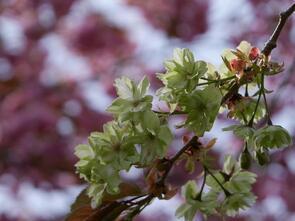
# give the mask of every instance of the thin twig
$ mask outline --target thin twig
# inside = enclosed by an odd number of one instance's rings
[[[202,197],[202,195],[206,181],[207,174],[207,170],[204,169],[204,176],[202,184],[200,191],[196,197],[195,199],[201,201]]]
[[[221,188],[227,197],[231,196],[231,194],[221,183],[214,175],[208,168],[204,166],[205,171],[207,171],[209,175],[210,174],[213,178],[218,184]]]
[[[249,96],[248,87],[248,83],[246,83],[245,90],[245,97],[248,97]]]
[[[198,137],[197,136],[193,136],[195,137],[192,137],[190,141],[183,147],[182,147],[180,151],[178,151],[176,155],[172,158],[171,159],[170,161],[173,163],[189,148],[192,147],[197,147],[199,143],[198,141]]]
[[[256,104],[253,114],[248,124],[248,126],[252,127],[253,125],[254,120],[256,113],[258,109],[259,104],[261,97],[263,89],[262,84],[261,85],[259,90],[259,94]],[[264,76],[262,73],[262,81],[264,80],[263,77]]]
[[[157,111],[153,110],[154,113],[164,115],[182,115],[187,114],[187,112],[181,111],[176,110],[170,113],[171,112],[167,112]]]
[[[128,200],[122,201],[123,203],[127,204],[131,203],[132,204],[136,204],[136,202],[133,202],[133,201],[148,195],[149,194],[141,194],[143,195],[136,196]]]
[[[268,125],[272,125],[271,116],[270,117],[270,112],[267,101],[265,93],[264,82],[264,76],[262,73],[262,77],[261,88],[263,97],[266,111],[267,117],[267,121]]]
[[[137,204],[127,216],[127,217],[131,219],[132,218],[136,216],[138,214],[153,200],[154,196],[151,194],[150,193],[147,197],[141,200],[136,203]]]
[[[192,147],[197,147],[199,145],[198,138],[197,136],[193,136],[190,141],[177,152],[171,159],[167,161],[168,165],[163,175],[157,184],[164,185],[165,180],[168,175],[174,164],[181,155],[187,150]]]
[[[265,56],[269,56],[274,48],[276,48],[277,44],[277,41],[284,26],[287,20],[292,14],[295,10],[295,3],[294,3],[285,11],[281,13],[280,12],[279,21],[277,25],[270,38],[265,45],[265,46],[262,51],[262,52]]]
[[[221,81],[221,82],[230,80],[235,78],[235,76],[231,76],[226,78],[220,79],[215,79],[217,80],[213,79],[210,79],[202,77],[200,79],[208,81],[217,83]]]

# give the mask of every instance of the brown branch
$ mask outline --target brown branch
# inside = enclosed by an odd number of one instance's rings
[[[150,203],[155,197],[154,195],[150,194],[148,195],[143,199],[135,203],[136,206],[133,208],[129,210],[132,210],[128,213],[127,213],[125,218],[132,219],[140,213],[146,206],[150,204]]]
[[[170,159],[166,159],[164,158],[161,163],[162,168],[164,168],[164,172],[160,179],[156,184],[158,189],[160,190],[161,194],[165,194],[165,181],[167,176],[171,170],[171,169],[179,157],[187,150],[192,147],[195,147],[199,145],[198,138],[197,136],[193,136],[190,141],[184,146]],[[137,196],[131,199],[124,201],[120,202],[131,207],[133,206],[133,208],[129,208],[130,212],[127,215],[128,218],[132,218],[139,214],[153,199],[157,197],[159,198],[158,194],[155,195],[154,193],[150,193],[139,196]],[[146,197],[136,202],[134,202],[134,201],[142,197]]]
[[[277,44],[277,41],[284,26],[287,20],[292,14],[295,10],[295,2],[294,4],[290,6],[287,10],[281,13],[280,12],[279,21],[277,25],[270,38],[265,45],[265,46],[262,51],[262,52],[265,56],[269,56],[274,48],[276,48]]]
[[[160,185],[164,185],[165,180],[170,171],[175,163],[183,153],[187,150],[192,147],[198,147],[200,144],[197,136],[193,136],[188,143],[184,146],[170,159],[166,161],[167,165],[167,166],[163,175],[158,183]]]

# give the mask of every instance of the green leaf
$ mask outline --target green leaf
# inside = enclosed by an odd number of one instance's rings
[[[254,133],[253,138],[255,148],[257,149],[262,148],[260,149],[269,148],[282,148],[291,145],[292,141],[291,137],[286,129],[278,125],[269,125],[259,129]]]
[[[139,92],[138,97],[144,97],[144,96],[147,92],[150,86],[150,84],[146,76],[144,76],[144,77],[140,82],[138,85],[137,90]]]
[[[93,159],[95,155],[93,150],[89,145],[81,144],[77,146],[76,146],[75,150],[75,154],[78,158],[83,159]]]
[[[92,167],[94,162],[94,157],[95,157],[93,149],[90,146],[82,144],[83,145],[80,145],[76,146],[75,151],[75,155],[81,159],[75,164],[75,166],[80,174],[80,178],[82,178],[88,181],[90,180]]]
[[[141,165],[146,165],[150,164],[153,160],[158,158],[162,158],[166,155],[167,149],[172,140],[173,137],[171,132],[167,125],[162,125],[158,128],[156,128],[151,131],[157,131],[156,135],[150,131],[146,131],[138,135],[140,139],[141,150],[140,151],[140,161]]]
[[[225,158],[224,162],[223,171],[228,175],[232,174],[238,170],[240,169],[240,168],[235,159],[230,155],[226,155]]]
[[[195,91],[191,94],[182,97],[180,101],[180,105],[183,110],[189,114],[185,123],[187,127],[195,132],[199,136],[203,136],[205,131],[209,131],[212,127],[219,110],[222,96],[218,88],[214,87],[213,85],[209,85],[204,89]]]
[[[221,187],[220,186],[216,181],[211,175],[207,175],[206,184],[207,185],[213,189],[211,190],[213,190],[217,192],[222,191]],[[221,183],[224,183],[225,182],[224,178],[220,172],[214,172],[213,174],[216,179]]]
[[[128,100],[120,98],[115,99],[112,103],[111,106],[107,108],[107,111],[114,114],[114,115],[118,115],[122,113],[122,110],[126,110],[127,108],[127,110],[131,109],[134,105]]]
[[[235,105],[234,109],[229,113],[229,116],[234,119],[236,119],[243,123],[245,123],[245,119],[247,123],[248,122],[251,120],[252,116],[255,111],[257,101],[249,97],[244,97],[238,101]],[[256,122],[264,117],[266,112],[264,104],[260,102],[258,105],[254,119],[254,122]]]
[[[256,182],[256,174],[250,172],[244,171],[239,171],[232,175],[229,181],[224,185],[231,193],[235,193],[250,192],[252,184]]]
[[[248,140],[252,138],[254,134],[255,130],[251,127],[244,125],[232,125],[228,127],[221,129],[224,131],[233,131],[233,132],[236,136],[245,140]]]
[[[141,115],[146,111],[151,110],[153,97],[149,95],[146,95],[149,87],[149,83],[148,78],[144,77],[137,86],[134,82],[129,79],[125,77],[120,78],[115,81],[115,86],[117,90],[118,98],[113,101],[111,105],[106,110],[111,113],[121,122],[125,121],[130,120],[134,122],[137,122]]]
[[[115,84],[114,85],[116,88],[118,96],[123,99],[129,100],[133,100],[140,99],[144,97],[148,90],[150,85],[148,80],[146,76],[144,76],[138,85],[137,87],[135,83],[135,82],[124,76],[120,78],[115,80]]]
[[[182,195],[186,198],[186,202],[179,207],[176,211],[176,215],[178,218],[183,217],[187,221],[192,221],[194,218],[197,211],[199,211],[205,216],[210,215],[216,212],[216,208],[218,205],[217,199],[218,195],[217,193],[213,191],[209,191],[209,192],[205,194],[204,192],[202,195],[202,199],[200,200],[196,199],[196,197],[199,191],[197,186],[195,182],[191,180],[192,181],[189,181],[183,186],[182,191]]]
[[[211,63],[207,63],[207,67],[208,69],[205,75],[208,79],[215,80],[216,80],[220,77],[218,72],[217,71],[216,67],[212,64]]]
[[[239,50],[244,53],[244,54],[248,56],[252,47],[250,43],[246,41],[242,41],[237,48]]]
[[[176,217],[179,218],[184,217],[192,207],[192,205],[185,203],[183,204],[177,208],[177,209],[175,213]],[[188,220],[190,219],[185,219]]]
[[[232,71],[232,67],[231,67],[230,63],[227,58],[229,56],[226,56],[222,57],[224,56],[221,57],[226,68],[230,71]],[[231,52],[230,52],[231,54],[233,53]]]
[[[245,209],[253,205],[255,202],[256,197],[251,193],[252,184],[256,182],[256,174],[246,171],[242,171],[237,163],[231,156],[227,156],[224,163],[224,167],[223,171],[229,175],[229,179],[223,185],[226,190],[230,192],[230,195],[226,197],[221,206],[221,211],[229,216],[233,216],[237,214],[241,210]]]
[[[192,52],[187,48],[182,49],[178,48],[175,48],[173,54],[173,60],[176,65],[178,65],[189,68],[193,68],[192,65],[194,62],[194,56]]]
[[[193,173],[195,170],[195,159],[192,157],[187,157],[187,159],[185,165],[185,170],[190,173]]]
[[[106,188],[107,184],[92,184],[88,187],[87,192],[88,196],[91,197],[91,207],[94,208],[95,208],[101,204],[103,196],[103,194]]]
[[[145,130],[147,130],[154,135],[155,135],[159,132],[160,128],[160,121],[157,115],[152,111],[147,111],[141,116],[142,118],[142,128]]]
[[[161,100],[167,101],[169,103],[174,104],[178,103],[180,97],[184,94],[192,92],[197,86],[200,78],[205,75],[208,70],[207,63],[203,61],[195,61],[194,57],[192,53],[189,49],[175,49],[173,59],[165,62],[166,70],[166,74],[157,74],[158,78],[164,83],[164,87],[159,89],[157,93]]]
[[[191,199],[195,198],[198,192],[199,192],[198,189],[197,185],[196,185],[195,181],[191,180],[189,181],[184,185],[182,189],[182,193],[186,199]]]
[[[227,215],[230,216],[235,216],[240,210],[244,210],[251,206],[255,203],[256,199],[256,198],[252,193],[248,192],[249,193],[236,193],[232,195],[225,199],[224,203],[223,203],[221,211]]]
[[[196,72],[197,77],[199,78],[205,75],[205,74],[208,70],[208,64],[206,62],[202,61],[197,61],[195,62],[195,66],[194,68]]]
[[[116,87],[117,93],[120,98],[125,99],[131,99],[133,97],[135,88],[134,82],[133,82],[128,78],[124,76],[123,77],[116,79],[115,82],[114,86]]]
[[[173,133],[172,135],[171,131],[167,125],[162,125],[160,128],[158,136],[160,140],[164,143],[166,144],[164,145],[169,145],[172,141],[173,137]]]

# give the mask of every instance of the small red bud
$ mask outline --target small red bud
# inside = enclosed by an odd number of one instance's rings
[[[243,70],[245,66],[245,62],[243,60],[239,59],[232,59],[230,62],[230,64],[231,66],[234,71],[241,71]]]
[[[260,52],[259,48],[255,47],[252,47],[249,54],[249,58],[250,60],[254,60],[259,56]]]

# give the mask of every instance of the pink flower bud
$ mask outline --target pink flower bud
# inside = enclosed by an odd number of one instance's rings
[[[232,59],[230,62],[231,68],[235,71],[241,71],[243,70],[245,66],[245,62],[243,60],[239,59]]]
[[[250,60],[254,60],[259,56],[260,52],[259,48],[255,47],[252,47],[249,54],[249,58]]]

